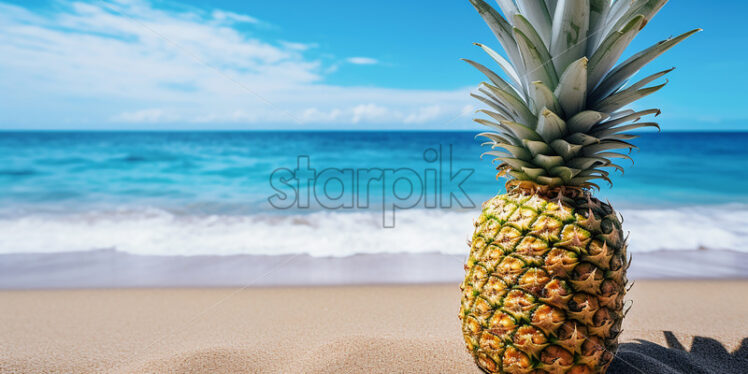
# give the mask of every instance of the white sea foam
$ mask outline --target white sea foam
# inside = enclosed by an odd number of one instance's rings
[[[382,228],[382,214],[358,212],[321,212],[293,215],[192,215],[174,214],[158,209],[106,211],[71,214],[35,214],[0,218],[0,253],[65,252],[110,249],[141,255],[223,255],[242,254],[273,255],[302,253],[314,256],[346,256],[359,253],[429,253],[462,254],[467,253],[466,242],[472,229],[471,224],[477,213],[473,211],[414,210],[398,211],[396,228]],[[748,251],[744,244],[748,238],[748,205],[705,206],[642,210],[638,209],[622,210],[625,230],[631,231],[630,250],[636,252],[662,249],[683,250],[702,248]]]

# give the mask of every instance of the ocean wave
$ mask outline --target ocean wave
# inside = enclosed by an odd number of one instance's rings
[[[26,177],[33,176],[38,174],[40,173],[36,170],[32,169],[0,169],[0,176],[15,177]]]
[[[366,253],[424,253],[467,254],[466,242],[472,230],[472,221],[478,214],[474,211],[438,210],[413,210],[397,211],[395,228],[382,228],[382,213],[321,211],[306,214],[194,215],[175,213],[155,208],[92,211],[64,214],[27,214],[0,218],[0,253],[48,253],[111,249],[141,255],[225,255],[244,254],[265,255],[306,254],[317,257],[332,256],[338,257]],[[624,229],[631,232],[629,249],[633,252],[661,250],[724,249],[748,252],[743,244],[748,237],[748,205],[698,206],[667,209],[629,209],[620,211],[625,218]]]

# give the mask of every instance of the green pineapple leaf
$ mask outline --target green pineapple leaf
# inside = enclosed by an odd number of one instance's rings
[[[593,92],[592,96],[599,97],[604,97],[617,90],[624,84],[627,79],[637,72],[644,66],[666,51],[697,32],[701,31],[701,29],[695,29],[673,38],[662,41],[647,49],[634,55],[619,65],[610,72]]]
[[[634,18],[621,29],[610,34],[595,51],[590,58],[588,66],[589,73],[588,78],[588,89],[592,90],[616,63],[626,48],[640,29],[644,22],[644,16],[638,16]]]
[[[499,103],[495,101],[476,94],[471,94],[471,96],[479,100],[488,105],[497,112],[498,115],[506,119],[515,120],[519,120],[519,118],[515,118],[504,106]]]
[[[551,111],[545,108],[543,108],[539,117],[538,118],[537,131],[546,142],[550,143],[554,140],[559,138],[566,133],[566,123],[557,115]]]
[[[605,113],[599,112],[597,111],[587,110],[578,113],[571,118],[567,122],[567,128],[570,133],[587,133],[592,127],[609,116]]]
[[[668,83],[666,82],[656,86],[639,89],[634,87],[624,90],[612,95],[592,106],[596,110],[606,112],[612,112],[618,109],[657,91],[666,85]]]
[[[532,82],[532,89],[531,96],[533,100],[533,105],[536,112],[540,111],[544,107],[550,110],[560,116],[564,115],[563,111],[556,97],[548,87],[540,81]]]
[[[553,61],[556,71],[563,72],[573,62],[584,56],[586,52],[587,34],[589,26],[590,6],[590,0],[559,0],[556,9],[553,19],[552,33],[550,47],[550,52],[554,59]]]
[[[526,16],[526,19],[534,25],[537,32],[542,39],[544,45],[549,46],[551,41],[552,23],[552,16],[544,2],[536,0],[517,0],[517,5],[521,14]]]
[[[554,93],[558,99],[562,109],[567,116],[572,116],[583,110],[586,104],[587,98],[587,63],[588,61],[586,57],[583,57],[569,65],[561,77],[560,82]]]
[[[528,37],[518,28],[514,28],[514,33],[523,63],[525,73],[525,81],[540,81],[549,87],[556,87],[558,80],[556,72],[550,59],[544,59],[542,53],[533,45]]]
[[[496,86],[500,88],[506,92],[515,96],[518,100],[522,100],[521,96],[523,95],[516,87],[510,84],[494,72],[483,65],[474,61],[466,59],[461,59],[474,67],[482,73]]]
[[[592,55],[598,45],[598,41],[602,39],[602,35],[603,29],[606,25],[606,21],[611,4],[611,0],[590,0],[590,8],[589,27],[588,31],[589,39],[587,43],[587,54],[588,56]]]
[[[630,114],[620,117],[616,119],[601,123],[593,128],[596,130],[602,130],[610,128],[619,124],[624,123],[631,121],[638,121],[641,117],[653,114],[657,117],[660,113],[660,109],[649,109],[643,111],[637,112],[633,112]]]
[[[623,60],[619,61],[632,41],[668,0],[496,0],[501,14],[482,0],[470,0],[504,48],[502,55],[484,44],[478,44],[502,70],[498,71],[473,61],[465,60],[489,78],[471,95],[488,105],[487,110],[478,110],[489,118],[475,121],[497,132],[482,133],[483,145],[501,149],[494,161],[501,161],[499,174],[530,181],[540,185],[598,188],[591,180],[603,179],[609,182],[607,168],[623,169],[610,160],[618,158],[632,160],[628,154],[636,147],[632,142],[637,136],[633,131],[648,128],[660,128],[654,121],[639,122],[642,117],[660,114],[659,109],[634,110],[629,108],[632,103],[661,89],[668,81],[659,82],[672,68],[632,81],[632,76],[661,54],[700,30],[696,29],[658,43]]]
[[[483,18],[499,41],[506,52],[513,66],[517,69],[521,64],[521,58],[515,41],[513,35],[511,25],[494,9],[483,0],[469,0]],[[517,72],[521,75],[524,72]]]
[[[553,151],[549,145],[543,141],[539,141],[523,139],[522,143],[531,153],[534,156],[541,154],[551,154]]]
[[[474,43],[486,52],[502,69],[506,73],[514,87],[522,87],[521,79],[517,72],[511,64],[499,54],[489,47],[484,45],[480,43]]]
[[[483,86],[488,88],[490,92],[483,89],[478,89],[482,92],[490,97],[498,99],[500,103],[506,105],[511,111],[515,112],[520,121],[524,123],[534,123],[537,119],[535,115],[530,111],[525,102],[513,94],[499,88],[483,82]]]

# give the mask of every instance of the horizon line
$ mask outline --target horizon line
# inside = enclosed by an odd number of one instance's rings
[[[466,132],[470,133],[479,132],[485,132],[485,129],[390,129],[386,128],[382,129],[298,129],[291,128],[273,129],[115,129],[14,129],[0,129],[0,133],[67,132],[98,132],[102,133],[111,132],[150,132],[154,133],[165,132]],[[748,133],[748,128],[746,129],[674,129],[672,130],[664,129],[660,131],[653,130],[649,131],[635,131],[634,133],[640,134],[663,133]]]

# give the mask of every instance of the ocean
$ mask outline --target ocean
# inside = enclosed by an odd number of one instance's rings
[[[314,257],[341,257],[359,254],[398,253],[431,253],[462,255],[481,202],[502,190],[504,181],[496,179],[492,160],[478,158],[484,150],[471,132],[0,132],[0,254],[73,252],[109,250],[139,255],[180,256],[203,255],[308,255]],[[598,197],[609,200],[623,215],[625,229],[631,232],[630,251],[714,249],[748,251],[743,244],[748,236],[748,133],[664,133],[643,133],[634,143],[642,149],[631,153],[636,165],[624,161],[625,175],[612,171],[613,188],[602,182]],[[362,179],[360,175],[372,172],[381,179]]]

